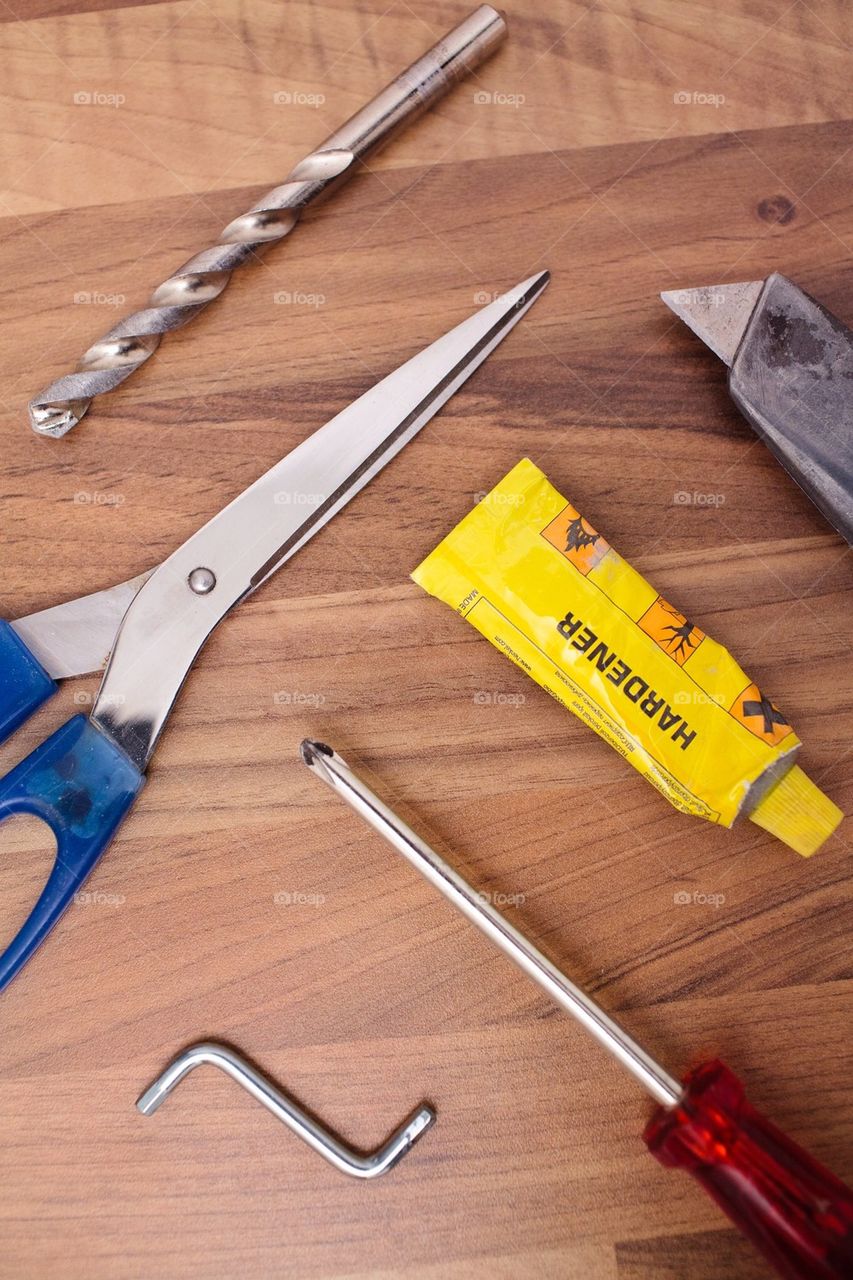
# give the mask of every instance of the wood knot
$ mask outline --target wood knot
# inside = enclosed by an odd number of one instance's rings
[[[764,221],[772,224],[787,225],[796,217],[796,209],[793,203],[784,195],[778,194],[761,200],[757,207],[758,216]]]

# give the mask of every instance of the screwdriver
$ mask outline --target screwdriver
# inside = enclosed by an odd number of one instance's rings
[[[739,1078],[720,1060],[702,1063],[688,1072],[682,1083],[673,1077],[582,989],[569,979],[406,824],[368,786],[330,746],[307,739],[301,744],[301,759],[535,981],[563,1009],[572,1015],[641,1083],[659,1105],[642,1134],[648,1148],[663,1165],[688,1171],[785,1280],[849,1280],[853,1275],[853,1192],[750,1105]]]

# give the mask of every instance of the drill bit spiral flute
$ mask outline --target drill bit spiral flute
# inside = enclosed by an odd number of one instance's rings
[[[358,165],[447,92],[459,80],[492,53],[507,35],[504,17],[489,5],[482,5],[459,24],[291,170],[284,182],[224,228],[218,242],[195,255],[155,289],[146,307],[124,318],[90,347],[81,358],[77,370],[58,378],[29,402],[31,427],[42,436],[61,437],[78,424],[94,398],[116,388],[155,352],[163,335],[188,323],[225,290],[232,272],[293,231],[304,209],[316,203],[346,181]]]

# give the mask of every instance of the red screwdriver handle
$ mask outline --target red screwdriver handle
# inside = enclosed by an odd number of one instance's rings
[[[853,1192],[767,1120],[747,1101],[741,1081],[719,1060],[698,1066],[685,1077],[683,1098],[677,1107],[659,1108],[644,1132],[645,1143],[663,1165],[688,1170],[786,1280],[850,1280],[853,1275]]]

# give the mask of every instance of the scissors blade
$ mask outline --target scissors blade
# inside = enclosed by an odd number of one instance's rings
[[[257,588],[320,529],[400,451],[481,364],[533,304],[548,283],[548,272],[541,272],[486,306],[385,378],[293,450],[171,555],[142,587],[122,623],[91,718],[121,746],[139,768],[145,768],[179,690],[203,643],[227,612]]]
[[[154,570],[150,570],[114,586],[40,611],[14,621],[10,624],[48,673],[55,680],[97,672],[105,667],[121,621],[140,588]]]
[[[546,271],[529,279],[480,310],[387,376],[307,439],[206,527],[218,538],[229,514],[233,514],[236,532],[240,522],[259,532],[246,557],[253,566],[247,589],[253,592],[357,494],[427,423],[495,349],[546,287],[550,275]],[[283,520],[269,520],[269,493],[288,512]],[[210,529],[221,520],[220,528]]]

